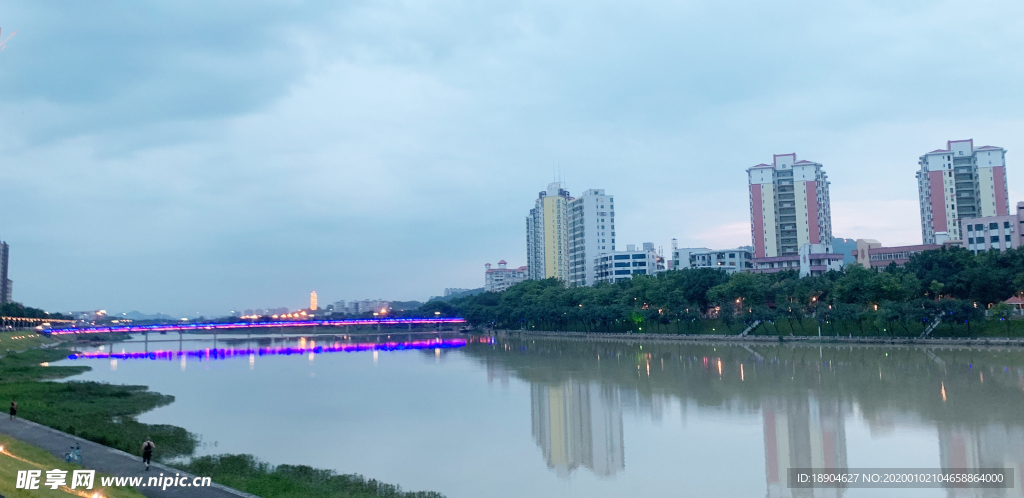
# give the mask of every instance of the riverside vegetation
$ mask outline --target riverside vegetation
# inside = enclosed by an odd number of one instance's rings
[[[173,402],[173,396],[152,392],[144,386],[117,385],[94,382],[51,382],[87,371],[88,366],[48,366],[49,362],[66,358],[70,351],[55,349],[31,349],[20,352],[8,351],[0,360],[0,400],[16,400],[19,404],[19,416],[50,427],[136,455],[141,441],[151,436],[156,446],[154,459],[164,461],[185,458],[192,454],[197,444],[196,437],[183,428],[170,425],[141,423],[135,419],[139,414]],[[182,468],[198,475],[209,476],[216,482],[267,498],[315,498],[320,497],[383,498],[443,498],[441,494],[430,492],[403,492],[399,487],[366,479],[358,475],[340,475],[331,471],[302,466],[281,465],[273,468],[249,455],[221,455],[193,459]]]
[[[501,293],[486,293],[445,302],[429,301],[418,311],[426,317],[436,312],[449,316],[461,316],[474,325],[513,330],[698,334],[736,334],[756,322],[760,325],[750,333],[757,335],[818,335],[819,326],[823,335],[864,336],[916,336],[941,318],[931,335],[949,337],[1024,336],[1024,320],[1011,320],[1014,311],[1001,301],[1024,291],[1024,249],[975,254],[961,248],[946,248],[915,254],[902,268],[892,264],[881,271],[854,265],[819,276],[800,278],[795,270],[771,274],[737,273],[730,275],[720,269],[690,269],[664,272],[655,276],[639,275],[630,280],[587,287],[566,287],[555,279],[522,282]]]

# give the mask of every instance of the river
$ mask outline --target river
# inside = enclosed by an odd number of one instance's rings
[[[1024,351],[1003,349],[937,349],[854,346],[732,345],[477,337],[440,343],[409,343],[409,336],[379,337],[405,345],[380,349],[349,344],[377,340],[318,337],[247,340],[241,337],[163,342],[177,337],[150,335],[151,342],[116,343],[84,350],[101,356],[60,362],[91,365],[94,369],[73,379],[144,385],[176,398],[174,403],[142,415],[139,421],[179,425],[202,437],[198,454],[249,453],[273,464],[303,464],[363,475],[414,490],[434,490],[453,498],[502,497],[668,497],[691,496],[752,497],[1022,497],[1021,475],[1024,471]],[[1013,468],[1013,489],[788,489],[786,469],[793,467],[906,468]],[[164,350],[172,353],[154,358],[104,358],[112,349],[115,353]],[[302,354],[287,354],[286,347],[304,348]]]

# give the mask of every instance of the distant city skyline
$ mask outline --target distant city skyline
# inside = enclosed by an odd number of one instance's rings
[[[556,178],[572,193],[601,188],[616,198],[616,241],[651,242],[668,252],[673,237],[684,248],[728,249],[751,244],[749,191],[743,188],[747,168],[773,154],[796,153],[826,166],[831,184],[832,232],[836,237],[876,239],[886,247],[921,244],[918,157],[951,139],[996,145],[1006,150],[1008,204],[1024,199],[1024,175],[1014,173],[1016,152],[1024,149],[1024,96],[1019,92],[1022,3],[1017,2],[892,4],[873,2],[827,5],[644,1],[627,6],[613,3],[526,2],[513,4],[389,3],[359,1],[342,4],[252,4],[243,13],[234,6],[163,8],[152,5],[6,3],[0,17],[3,32],[19,31],[0,54],[0,184],[4,185],[0,232],[11,247],[10,279],[17,283],[13,300],[48,310],[129,310],[215,317],[239,306],[304,308],[311,288],[327,303],[342,299],[423,300],[448,288],[481,288],[483,264],[504,258],[513,266],[526,265],[523,217],[539,189]],[[999,68],[993,77],[979,77],[966,67]]]

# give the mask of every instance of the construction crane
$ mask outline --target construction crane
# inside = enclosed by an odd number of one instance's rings
[[[0,51],[2,51],[6,49],[6,45],[7,41],[11,39],[15,35],[16,35],[18,31],[16,30],[13,32],[5,39],[2,38],[2,31],[0,31]]]

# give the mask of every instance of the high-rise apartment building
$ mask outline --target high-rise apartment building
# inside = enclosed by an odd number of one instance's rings
[[[9,245],[5,242],[0,241],[0,304],[12,303],[12,291],[13,283],[8,277],[9,253]]]
[[[568,224],[569,242],[569,286],[589,286],[595,284],[595,260],[599,255],[615,251],[615,229],[613,196],[605,194],[604,189],[591,189],[584,192],[581,196],[570,201],[568,207],[569,220]]]
[[[563,281],[568,281],[569,273],[569,260],[568,205],[572,199],[567,191],[562,188],[561,182],[550,183],[547,190],[540,192],[534,207],[527,218],[527,258],[529,279],[557,278]]]
[[[828,178],[821,164],[803,160],[797,161],[796,154],[775,154],[772,165],[760,164],[748,169],[752,234],[755,258],[786,256],[798,256],[800,246],[807,244],[821,244],[829,254],[832,250],[832,234]]]
[[[1009,207],[1005,167],[1005,149],[993,146],[986,146],[975,148],[972,140],[947,141],[947,148],[932,151],[919,158],[919,170],[916,175],[918,180],[922,236],[924,244],[940,244],[948,240],[960,240],[964,237],[960,225],[960,219],[1007,216]]]

